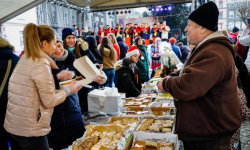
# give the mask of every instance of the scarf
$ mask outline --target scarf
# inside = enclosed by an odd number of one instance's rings
[[[68,47],[68,50],[71,52],[73,52],[75,48],[75,46],[73,47]]]
[[[51,58],[55,60],[56,61],[65,61],[68,56],[68,51],[64,49],[64,54],[60,57],[51,56]]]

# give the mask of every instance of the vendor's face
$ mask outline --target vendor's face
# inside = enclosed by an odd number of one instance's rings
[[[59,42],[57,42],[56,45],[55,51],[52,52],[52,56],[57,57],[62,57],[64,53],[64,49],[62,44]]]
[[[70,35],[66,37],[66,43],[68,47],[74,47],[76,43],[76,37],[74,35]]]
[[[200,41],[200,36],[201,26],[197,24],[191,20],[188,20],[188,24],[185,29],[185,32],[187,32],[187,42],[188,42],[193,45],[198,45]]]
[[[144,24],[141,24],[142,29],[144,26]]]
[[[135,28],[139,27],[137,26],[139,25],[135,25]]]
[[[138,40],[138,45],[142,45],[143,43],[141,39]]]
[[[130,57],[130,61],[134,62],[135,63],[139,62],[138,61],[139,55],[137,54],[135,54]]]

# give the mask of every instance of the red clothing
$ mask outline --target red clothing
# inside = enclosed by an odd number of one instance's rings
[[[235,33],[230,33],[229,36],[232,37],[233,42],[235,39],[235,37],[236,39],[238,35],[234,34]]]
[[[116,34],[115,33],[114,29],[112,29],[108,30],[110,29],[106,29],[106,36],[110,33]]]
[[[131,47],[131,37],[127,37],[129,38],[125,37],[125,43],[129,46],[127,47]]]
[[[120,50],[118,45],[114,43],[113,46],[116,51],[117,55],[117,61],[120,60]]]
[[[236,44],[236,45],[238,48],[237,53],[241,56],[239,57],[243,58],[244,52],[246,47],[240,44],[239,41],[240,38],[239,38]]]
[[[22,55],[23,56],[25,52],[26,51],[22,51],[20,55],[19,54],[20,59]]]
[[[136,37],[140,37],[140,28],[133,28],[134,40]]]
[[[105,31],[106,33],[105,29],[100,30],[102,29],[100,27],[98,31],[99,39],[100,44],[101,42],[103,37],[106,36]]]
[[[123,32],[123,31],[122,27],[119,31],[119,29],[115,29],[115,35],[117,36],[121,36]]]

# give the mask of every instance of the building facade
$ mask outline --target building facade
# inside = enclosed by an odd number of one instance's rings
[[[15,52],[18,56],[24,49],[23,30],[28,23],[32,23],[37,24],[37,21],[36,8],[33,8],[8,21],[2,24],[1,29],[1,37],[2,37],[10,42],[9,43],[15,47]]]

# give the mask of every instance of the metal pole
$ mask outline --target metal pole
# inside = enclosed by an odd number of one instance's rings
[[[194,1],[195,5],[194,8],[197,9],[197,0]]]

